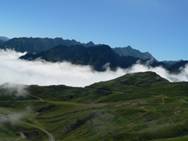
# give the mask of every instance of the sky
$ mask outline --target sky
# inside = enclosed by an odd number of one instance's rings
[[[188,59],[188,16],[187,18],[188,10],[188,0],[0,0],[0,36],[17,37],[62,37],[66,39],[75,39],[82,42],[92,41],[96,43],[103,43],[108,44],[113,47],[124,47],[129,45],[142,51],[148,51],[159,60],[171,60]]]

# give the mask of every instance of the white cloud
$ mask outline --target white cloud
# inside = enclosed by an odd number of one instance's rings
[[[149,67],[144,65],[138,64],[133,65],[130,69],[129,67],[128,73],[142,72],[151,71],[156,73],[162,77],[170,81],[171,82],[175,82],[188,81],[188,65],[186,65],[186,67],[182,69],[180,73],[175,74],[171,73],[162,67]]]
[[[9,123],[13,124],[11,125],[19,124],[22,119],[23,119],[30,114],[31,114],[32,111],[30,107],[25,107],[27,108],[23,111],[13,112],[9,112],[5,114],[4,112],[4,114],[0,114],[0,124]]]
[[[20,53],[13,51],[9,51],[11,50],[6,51],[0,50],[0,84],[8,83],[21,84],[26,84],[31,85],[29,84],[48,85],[60,85],[60,84],[72,86],[81,86],[81,87],[89,85],[96,82],[105,81],[113,79],[123,75],[127,73],[142,72],[149,71],[153,71],[165,78],[173,82],[176,81],[188,81],[188,65],[183,69],[181,73],[177,74],[171,74],[163,68],[161,67],[152,68],[138,64],[137,64],[132,67],[128,69],[117,69],[117,71],[112,71],[108,70],[104,72],[98,72],[94,71],[88,66],[73,65],[67,62],[57,63],[53,63],[42,61],[28,61],[17,59],[24,53]]]
[[[28,95],[27,88],[27,86],[23,85],[16,84],[10,83],[5,83],[1,85],[0,84],[0,89],[4,89],[9,93],[5,93],[11,95],[20,96],[24,97]]]

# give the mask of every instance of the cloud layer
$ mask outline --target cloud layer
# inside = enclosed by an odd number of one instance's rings
[[[129,73],[139,72],[152,71],[167,79],[172,82],[177,81],[188,81],[188,65],[178,74],[171,74],[162,67],[157,67],[153,68],[138,64],[133,65],[130,69],[117,69],[117,71],[112,71],[108,70],[104,72],[97,72],[92,70],[91,67],[87,66],[74,65],[70,63],[66,62],[58,63],[53,63],[37,60],[39,61],[30,61],[20,60],[19,57],[24,54],[9,50],[5,51],[0,49],[0,84],[8,83],[21,84],[25,84],[29,85],[33,84],[42,85],[58,85],[63,84],[61,85],[76,86],[83,87],[91,84],[97,82],[110,80]]]

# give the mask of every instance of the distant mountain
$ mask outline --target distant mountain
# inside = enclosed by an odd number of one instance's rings
[[[139,61],[142,65],[143,64],[154,67],[159,67],[159,66],[163,67],[171,72],[177,72],[181,71],[181,68],[184,68],[187,63],[188,65],[188,61],[181,60],[179,61],[158,61],[153,57],[145,57],[141,56],[137,58],[138,54],[136,55],[120,55],[114,51],[114,49],[107,45],[99,45],[87,46],[83,45],[67,46],[60,45],[45,51],[38,53],[29,53],[19,58],[21,59],[30,60],[30,61],[38,59],[41,59],[52,62],[61,62],[65,61],[80,65],[88,65],[92,66],[94,70],[100,71],[104,71],[108,67],[114,70],[119,67],[123,68],[127,68],[130,67],[135,64]],[[133,50],[135,49],[130,49]],[[142,54],[141,52],[140,55]]]
[[[127,46],[129,47],[122,47],[114,48],[114,51],[121,56],[130,56],[145,60],[156,60],[150,53],[146,52],[142,52],[138,50],[131,48],[133,47]]]
[[[38,58],[43,59],[47,61],[55,62],[59,62],[66,61],[70,62],[74,64],[84,65],[88,65],[92,66],[95,70],[102,71],[106,69],[106,67],[110,67],[111,69],[115,69],[118,67],[126,68],[129,67],[134,64],[140,59],[134,57],[128,56],[120,56],[114,52],[112,48],[107,45],[94,45],[89,47],[83,46],[85,45],[65,46],[60,45],[58,46],[43,52],[37,54],[33,54],[29,53],[21,57],[21,59],[31,60],[40,59]]]
[[[99,70],[105,70],[104,67],[108,66],[112,69],[119,67],[125,68],[129,67],[134,64],[138,61],[147,65],[155,67],[157,66],[161,66],[172,72],[177,72],[188,63],[188,61],[184,60],[176,61],[157,61],[150,53],[146,52],[142,52],[131,47],[130,46],[122,48],[112,48],[109,46],[100,44],[98,45],[91,41],[87,43],[82,43],[75,40],[71,40],[60,38],[25,38],[27,37],[9,39],[5,37],[0,37],[0,49],[13,49],[20,52],[28,52],[25,56],[21,57],[22,59],[33,60],[39,58],[49,61],[56,62],[65,61],[69,61],[72,63],[80,65],[91,65],[94,69]]]
[[[44,51],[45,51],[54,47],[58,45],[64,45],[69,46],[76,45],[80,45],[81,43],[75,40],[67,40],[60,38],[53,38],[55,39],[49,38],[28,38],[22,37],[24,38],[15,38],[11,39],[4,43],[2,48],[6,48],[13,49],[17,51],[24,52],[34,53],[38,53]]]
[[[3,43],[9,40],[7,37],[1,36],[0,37],[0,48],[3,44]]]
[[[138,50],[131,48],[133,47],[127,46],[129,47],[119,48],[114,48],[114,51],[121,56],[130,56],[135,57],[140,59],[149,61],[149,65],[148,63],[146,64],[154,67],[161,66],[170,71],[171,72],[178,72],[187,65],[188,65],[188,61],[186,60],[170,61],[157,61],[157,59],[156,59],[148,52],[142,52]]]
[[[161,66],[170,71],[171,72],[176,72],[174,73],[181,71],[181,69],[185,67],[187,64],[188,66],[188,61],[184,60],[181,60],[177,61],[162,61],[160,62],[156,61],[151,64],[151,66],[157,67],[155,66]]]
[[[20,52],[37,53],[41,53],[39,52],[45,51],[59,45],[67,46],[82,45],[87,47],[96,45],[91,41],[87,43],[81,43],[75,40],[71,40],[60,38],[28,38],[24,37],[22,38],[15,38],[8,40],[3,39],[5,40],[3,41],[7,41],[3,43],[3,44],[0,48],[13,49]]]
[[[4,42],[9,40],[9,38],[4,36],[0,36],[0,41]]]

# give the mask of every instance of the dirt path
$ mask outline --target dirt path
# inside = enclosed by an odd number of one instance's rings
[[[37,129],[43,132],[44,133],[48,136],[48,141],[55,141],[55,137],[49,132],[45,129],[41,127],[40,127],[37,125],[32,124],[24,122],[24,124],[25,124],[29,126]]]

